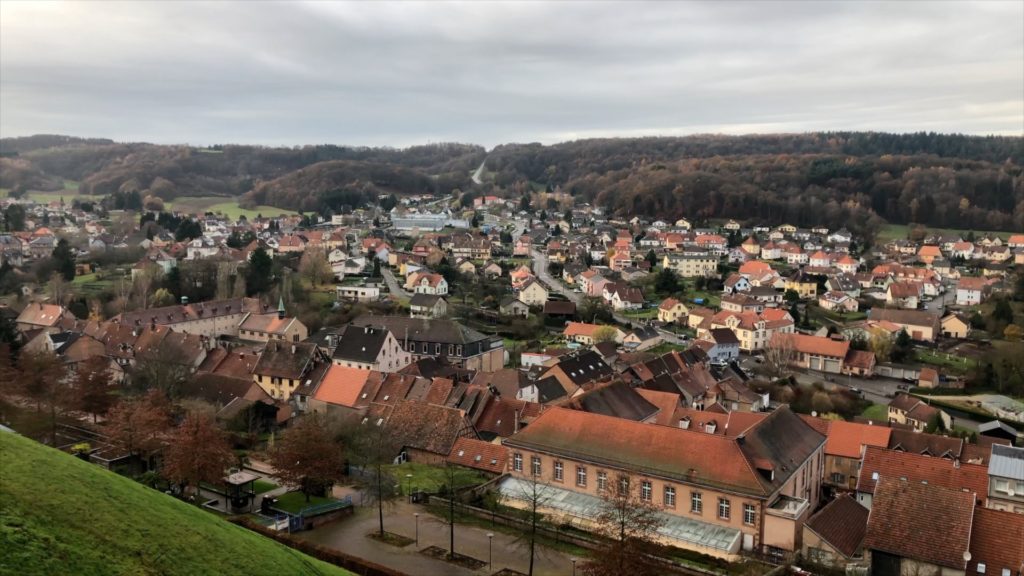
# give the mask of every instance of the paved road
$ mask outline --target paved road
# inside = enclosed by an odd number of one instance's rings
[[[382,267],[381,272],[391,294],[401,298],[410,299],[412,295],[403,289],[398,282],[390,269]]]
[[[828,389],[853,387],[861,390],[864,398],[876,404],[887,405],[900,390],[898,386],[906,386],[908,383],[895,379],[881,377],[867,378],[834,374],[826,375],[834,380],[830,383],[823,374],[818,372],[808,372],[794,375],[800,383],[809,384],[816,382],[824,382]],[[976,431],[979,423],[973,420],[954,416],[955,425],[969,430]]]
[[[525,573],[528,567],[528,557],[523,547],[509,534],[495,530],[489,551],[493,554],[493,567],[473,571],[419,554],[417,550],[431,546],[437,546],[447,550],[449,543],[449,528],[437,517],[430,514],[421,506],[401,502],[385,509],[384,525],[387,531],[414,539],[417,531],[416,511],[420,513],[418,524],[419,543],[402,548],[382,543],[365,536],[378,528],[377,510],[375,506],[357,507],[353,516],[332,524],[297,534],[300,538],[315,542],[411,574],[478,575],[482,573],[490,574],[507,567]],[[489,553],[488,530],[474,526],[456,525],[455,540],[455,552],[487,562]],[[538,546],[534,573],[539,576],[568,575],[572,570],[571,558],[563,553],[549,548]]]
[[[478,168],[471,176],[472,181],[478,185],[483,183],[482,178],[482,174],[485,168],[486,158],[485,159]]]
[[[538,279],[552,291],[562,294],[579,307],[584,302],[584,295],[567,287],[558,279],[552,277],[548,271],[548,258],[545,254],[531,247],[531,257],[533,260],[533,270]],[[634,318],[630,318],[617,312],[613,312],[613,317],[616,322],[620,324],[640,324],[642,320]]]

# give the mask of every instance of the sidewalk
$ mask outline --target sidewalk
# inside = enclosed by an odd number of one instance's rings
[[[431,546],[437,546],[447,550],[449,545],[449,529],[439,518],[427,513],[422,506],[401,502],[385,508],[384,526],[386,531],[412,538],[416,537],[416,511],[420,514],[418,525],[419,543],[402,548],[382,543],[365,536],[378,530],[377,508],[373,506],[358,507],[353,515],[336,523],[305,532],[297,533],[297,537],[328,546],[391,568],[413,575],[470,575],[491,574],[507,567],[526,574],[528,567],[528,542],[517,543],[512,535],[495,530],[492,543],[493,566],[473,571],[419,554],[417,550]],[[456,525],[455,538],[455,553],[473,557],[484,562],[488,561],[488,530],[473,526]],[[535,576],[569,575],[573,571],[570,555],[538,545],[534,572]]]

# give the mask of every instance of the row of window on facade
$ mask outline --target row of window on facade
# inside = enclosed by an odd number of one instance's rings
[[[447,354],[450,356],[461,356],[463,352],[463,349],[462,345],[455,345],[449,344]],[[408,351],[411,353],[417,353],[417,349],[416,342],[408,342]],[[423,341],[420,354],[429,354],[429,343]],[[438,343],[434,343],[434,354],[441,355],[442,348],[442,344]]]
[[[675,486],[665,485],[662,496],[662,504],[664,508],[676,509],[677,492]],[[718,518],[724,520],[731,520],[731,504],[729,499],[720,497],[718,501]],[[703,504],[702,493],[698,491],[692,491],[690,512],[694,514],[703,514]],[[642,480],[639,493],[642,500],[649,502],[653,501],[653,486],[651,480]],[[756,509],[754,505],[743,503],[743,523],[750,525],[755,524],[756,514]],[[576,465],[576,486],[586,488],[588,480],[588,471],[585,466]],[[618,494],[624,496],[628,494],[630,489],[628,475],[619,475],[617,485]],[[539,456],[531,456],[531,474],[538,479],[542,476],[542,463]],[[603,492],[607,491],[608,475],[607,471],[599,470],[596,478],[598,491]],[[557,482],[564,482],[564,464],[557,460],[554,464],[552,479]],[[516,452],[513,456],[513,469],[518,472],[523,472],[523,455]]]

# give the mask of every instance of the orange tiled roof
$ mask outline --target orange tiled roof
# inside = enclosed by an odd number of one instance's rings
[[[337,365],[332,365],[325,375],[313,398],[332,404],[354,407],[367,380],[372,371],[346,367]]]
[[[852,422],[840,421],[832,421],[829,427],[825,449],[826,455],[860,459],[862,445],[874,446],[884,448],[888,446],[891,429],[884,426],[876,426]]]

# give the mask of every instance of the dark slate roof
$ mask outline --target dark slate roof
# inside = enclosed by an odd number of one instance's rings
[[[387,330],[368,326],[359,327],[350,325],[343,328],[339,333],[339,340],[333,354],[333,359],[344,360],[362,363],[372,363],[377,359],[389,333]]]
[[[762,483],[771,491],[781,488],[797,468],[825,443],[826,437],[816,431],[785,405],[774,411],[757,426],[744,434],[741,448],[751,461],[762,459],[771,462],[774,469],[774,477],[760,476]]]
[[[627,419],[635,421],[643,421],[653,416],[658,412],[658,408],[644,398],[632,388],[623,382],[618,381],[609,385],[601,387],[574,398],[569,407],[588,412]]]
[[[720,345],[739,345],[739,341],[734,332],[727,328],[717,328],[709,330],[711,337],[714,342]]]
[[[316,353],[316,344],[306,342],[290,343],[272,341],[267,344],[254,369],[254,373],[260,375],[297,379],[301,377],[305,368],[310,365]]]
[[[864,539],[866,531],[869,511],[849,495],[840,495],[808,520],[806,526],[841,553],[848,558],[852,558],[856,553]]]
[[[397,316],[380,316],[367,314],[360,316],[351,323],[355,326],[375,326],[387,328],[401,341],[407,337],[412,340],[434,342],[446,344],[466,344],[481,341],[487,339],[485,335],[451,320],[445,319],[426,319]]]
[[[573,315],[576,311],[576,304],[570,301],[552,300],[548,300],[545,304],[543,311],[545,314],[564,315]]]
[[[542,403],[550,402],[566,396],[566,391],[555,377],[551,376],[538,380],[534,383],[538,391],[538,400]]]
[[[414,293],[410,300],[410,306],[433,308],[442,297],[442,296],[423,293]]]
[[[614,372],[603,360],[600,355],[590,349],[580,352],[563,356],[556,366],[562,370],[574,384],[579,385],[600,380],[612,376]]]

